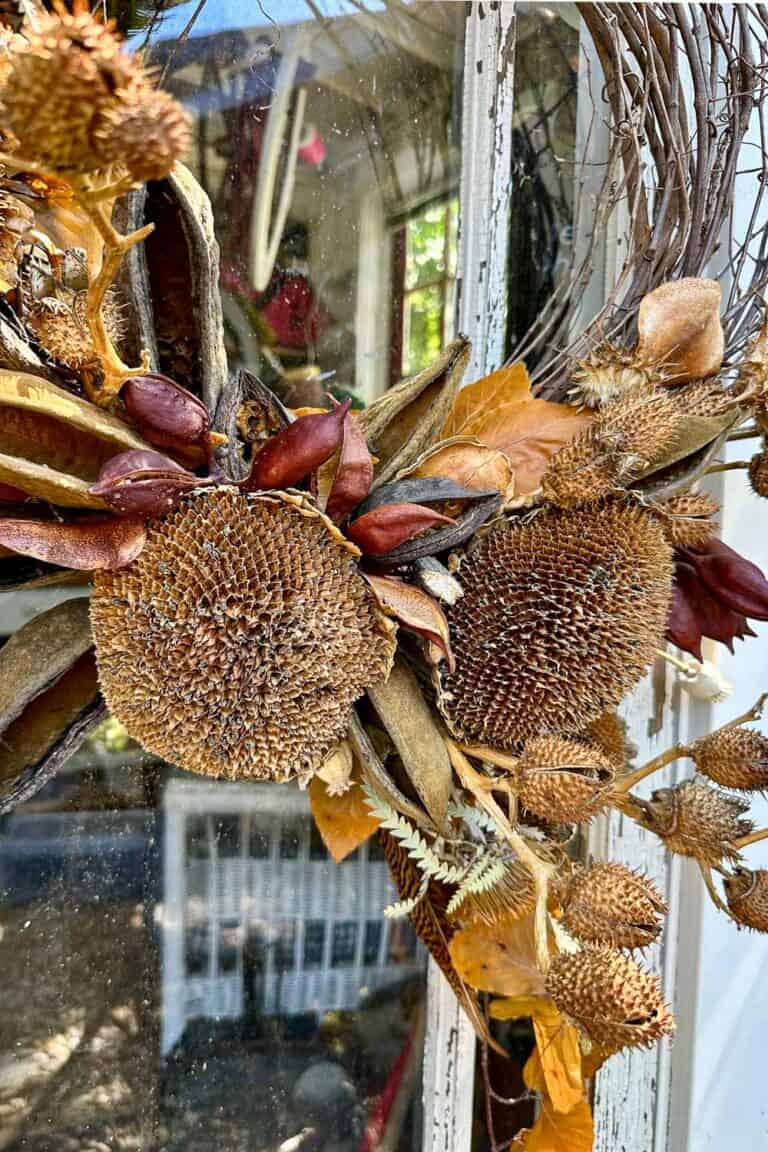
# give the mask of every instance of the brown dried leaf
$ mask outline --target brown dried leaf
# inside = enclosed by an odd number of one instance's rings
[[[453,671],[454,663],[447,620],[438,603],[424,591],[392,577],[364,574],[384,611],[392,615],[406,628],[424,637],[439,648],[439,658],[446,658],[449,670]]]
[[[519,996],[493,1002],[489,1011],[493,1018],[507,1020],[528,1017],[533,1023],[538,1061],[529,1060],[524,1073],[527,1085],[533,1088],[532,1080],[540,1086],[535,1090],[541,1091],[541,1082],[556,1112],[568,1112],[584,1099],[581,1051],[577,1029],[565,1020],[551,999],[538,996]]]
[[[545,980],[536,963],[536,951],[533,914],[521,918],[502,920],[490,926],[481,922],[459,930],[451,941],[450,950],[454,965],[461,978],[473,988],[509,997],[543,995]]]
[[[143,521],[112,517],[94,517],[67,523],[18,519],[0,519],[0,544],[19,554],[57,565],[82,571],[89,571],[120,568],[132,562],[140,553],[145,543],[146,533]]]
[[[332,794],[327,783],[316,775],[311,782],[309,788],[310,805],[315,822],[325,845],[335,862],[339,863],[370,837],[377,830],[378,822],[370,813],[361,784],[361,772],[356,762],[352,768],[351,785],[346,791],[339,795]]]
[[[504,451],[514,472],[516,495],[525,495],[537,489],[549,459],[594,419],[593,413],[535,398],[531,394],[528,374],[522,362],[497,371],[462,390],[443,429],[443,437],[472,437],[489,447]]]
[[[441,442],[421,456],[402,478],[445,477],[464,487],[482,491],[497,490],[505,501],[514,496],[514,473],[508,458],[500,449],[490,447],[476,439],[465,437],[455,437]]]

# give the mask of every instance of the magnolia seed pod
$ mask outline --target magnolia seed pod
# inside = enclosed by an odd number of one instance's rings
[[[685,492],[671,497],[655,506],[654,510],[665,532],[666,538],[673,547],[695,548],[700,547],[716,534],[719,526],[712,518],[719,510],[719,504],[706,493]]]
[[[674,1020],[668,1007],[664,1002],[658,977],[644,969],[628,956],[603,945],[585,947],[581,952],[562,954],[555,958],[547,976],[546,989],[558,1008],[585,1031],[591,1040],[614,1050],[629,1047],[649,1047],[663,1036],[674,1034]]]
[[[742,818],[749,807],[748,802],[725,794],[700,781],[688,780],[674,787],[654,791],[650,801],[644,804],[641,819],[646,826],[663,840],[670,851],[696,859],[705,866],[713,866],[725,859],[736,859],[739,855],[734,843],[753,829],[752,822]]]
[[[585,943],[607,944],[614,948],[625,949],[643,948],[653,943],[662,933],[662,918],[667,912],[666,903],[650,880],[621,864],[612,862],[600,862],[590,868],[576,871],[568,883],[563,898],[563,925],[569,933]]]
[[[756,495],[764,498],[768,496],[768,451],[764,449],[759,453],[753,455],[750,461],[748,474],[752,488]]]
[[[531,813],[550,823],[574,823],[589,819],[605,806],[616,772],[610,761],[594,747],[557,737],[538,737],[528,741],[517,766],[517,788],[520,801]]]
[[[734,727],[716,731],[692,745],[691,754],[698,771],[720,786],[730,789],[748,791],[761,791],[768,788],[768,738],[758,731],[742,727]]]
[[[698,278],[685,278],[662,284],[642,299],[638,313],[638,356],[645,362],[660,366],[671,383],[680,384],[715,375],[719,372],[724,354],[724,335],[720,319],[721,287],[716,280]]]
[[[744,868],[736,868],[733,874],[724,880],[724,885],[729,913],[737,923],[759,932],[768,933],[768,870],[751,870]]]

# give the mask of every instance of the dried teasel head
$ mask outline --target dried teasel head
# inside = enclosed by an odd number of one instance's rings
[[[670,383],[681,384],[716,375],[720,371],[724,352],[724,334],[720,319],[721,287],[716,280],[701,278],[683,278],[662,284],[644,297],[638,310],[638,337],[637,354],[643,362],[659,366]]]
[[[764,447],[762,451],[752,456],[750,461],[748,473],[751,486],[756,495],[764,498],[768,497],[768,451]]]
[[[674,1034],[674,1020],[670,1010],[664,1002],[658,977],[646,970],[625,954],[604,945],[589,946],[579,952],[560,954],[553,962],[546,980],[547,992],[561,1011],[583,1029],[591,1040],[615,1051],[627,1047],[649,1047],[662,1037]]]
[[[597,348],[588,359],[579,361],[571,376],[573,386],[570,396],[571,400],[593,408],[599,408],[618,399],[639,388],[652,387],[663,379],[663,372],[640,360],[633,349],[626,349],[606,343]]]
[[[723,881],[729,914],[739,924],[759,932],[768,932],[768,870],[751,870],[739,867]]]
[[[577,870],[569,880],[562,899],[563,907],[562,923],[568,932],[584,943],[606,944],[619,949],[637,949],[646,947],[655,942],[660,936],[667,907],[659,892],[649,879],[616,862],[598,862],[588,869]]]
[[[567,740],[554,736],[532,738],[527,742],[517,767],[517,791],[521,804],[536,816],[550,823],[574,823],[589,819],[605,806],[615,775],[611,762],[597,749],[575,741]]]
[[[720,509],[718,502],[705,493],[693,492],[688,491],[672,497],[654,506],[653,510],[663,527],[668,540],[674,548],[699,548],[717,533],[719,526],[717,522],[712,519]]]
[[[604,407],[591,425],[553,456],[542,478],[542,489],[546,498],[562,507],[576,507],[599,499],[613,490],[627,485],[665,452],[674,441],[683,425],[683,414],[669,392],[647,388],[636,388]]]
[[[643,803],[641,819],[644,825],[661,838],[671,852],[697,859],[704,866],[713,866],[725,859],[735,859],[739,855],[734,843],[753,829],[752,822],[743,818],[749,806],[747,802],[719,791],[704,782],[689,780],[675,786],[654,791],[650,801]]]
[[[768,737],[753,729],[738,726],[718,730],[694,743],[690,751],[698,771],[720,786],[730,789],[748,791],[760,791],[768,789]]]
[[[356,553],[330,522],[299,496],[246,495],[230,486],[188,495],[173,513],[148,525],[146,545],[137,560],[122,571],[100,574],[95,581],[91,612],[102,690],[112,712],[148,750],[192,771],[231,778],[285,779],[314,772],[346,731],[352,702],[368,687],[388,677],[394,653],[394,638],[356,564]]]
[[[504,524],[488,533],[463,562],[458,573],[464,595],[447,611],[456,671],[440,670],[438,702],[451,728],[460,739],[515,753],[529,737],[550,733],[577,734],[604,712],[615,707],[652,662],[665,629],[673,575],[670,549],[656,520],[641,509],[619,501],[575,511],[545,510],[529,521]]]

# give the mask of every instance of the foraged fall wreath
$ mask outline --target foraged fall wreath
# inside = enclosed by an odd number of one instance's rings
[[[747,816],[750,795],[768,785],[768,739],[745,724],[759,718],[763,697],[746,716],[633,770],[618,707],[670,641],[697,662],[674,660],[687,676],[706,681],[702,637],[727,644],[751,635],[749,620],[768,620],[768,584],[759,569],[717,539],[716,502],[698,485],[727,439],[747,419],[768,430],[768,330],[725,370],[720,284],[694,276],[665,282],[643,295],[632,345],[595,347],[573,372],[571,392],[557,403],[534,395],[521,362],[458,390],[470,348],[460,338],[429,368],[357,413],[347,403],[293,413],[247,372],[226,381],[215,282],[215,250],[205,198],[179,162],[188,141],[186,115],[121,48],[112,30],[82,9],[47,16],[2,42],[3,173],[0,185],[0,546],[3,589],[94,581],[90,599],[69,600],[27,624],[0,652],[0,786],[4,811],[32,795],[109,710],[149,752],[209,777],[308,784],[314,819],[337,861],[373,834],[380,836],[400,898],[387,914],[409,917],[486,1042],[490,1032],[482,994],[491,994],[490,1018],[531,1017],[538,1045],[525,1068],[525,1084],[542,1098],[540,1117],[519,1146],[590,1149],[593,1131],[584,1082],[615,1052],[672,1035],[674,1023],[657,978],[634,957],[660,937],[666,906],[653,882],[616,862],[577,865],[566,850],[576,828],[613,807],[658,835],[671,851],[696,860],[716,905],[742,926],[768,931],[768,872],[751,870],[741,854],[758,836]],[[151,231],[155,222],[169,251],[186,253],[195,327],[170,308]],[[690,758],[697,775],[641,800],[636,783],[682,756]],[[748,464],[753,491],[768,496],[768,450]],[[159,372],[170,347],[185,383]]]

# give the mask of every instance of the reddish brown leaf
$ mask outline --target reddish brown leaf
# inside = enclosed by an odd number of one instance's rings
[[[336,523],[343,521],[362,501],[367,496],[373,477],[374,463],[363,432],[353,414],[348,412],[344,421],[343,442],[340,450],[338,464],[325,510],[327,515]]]
[[[447,620],[439,604],[425,592],[396,578],[366,574],[367,579],[383,609],[394,616],[404,627],[426,638],[439,649],[440,658],[446,658],[450,672],[454,670],[454,659],[450,644],[449,630]]]
[[[373,555],[386,553],[438,523],[454,524],[455,520],[427,507],[406,502],[383,505],[359,517],[347,528],[346,535],[365,553]]]
[[[295,486],[334,454],[343,442],[345,417],[351,406],[351,398],[330,411],[301,417],[270,439],[254,459],[250,475],[243,486],[246,491],[283,489]]]
[[[65,524],[54,521],[42,521],[15,519],[0,519],[0,544],[19,554],[30,556],[47,563],[84,571],[121,568],[129,564],[139,555],[144,545],[146,536],[143,521],[103,517],[94,517]]]
[[[24,502],[29,498],[27,493],[11,484],[0,483],[0,503],[19,503]]]

